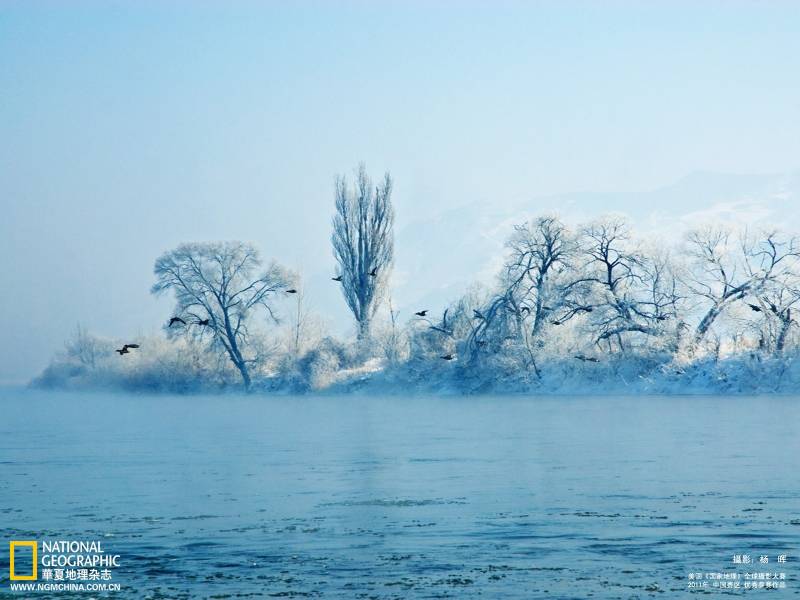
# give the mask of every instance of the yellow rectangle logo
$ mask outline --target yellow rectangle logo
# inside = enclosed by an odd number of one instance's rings
[[[9,550],[10,554],[9,567],[9,578],[12,580],[20,580],[29,581],[37,579],[38,549],[38,545],[36,541],[10,541]],[[15,550],[19,547],[30,547],[32,550],[32,573],[29,575],[17,575],[15,571]]]

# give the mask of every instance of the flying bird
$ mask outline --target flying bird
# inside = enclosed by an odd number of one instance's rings
[[[760,306],[748,303],[748,305],[751,309],[752,311],[757,312],[762,312],[762,310]]]
[[[455,359],[455,356],[451,354],[447,354],[440,357],[440,358],[447,361],[450,361]]]
[[[297,293],[297,290],[293,288],[291,288],[284,291],[289,294],[293,294]]]
[[[377,277],[377,267],[374,267],[369,273],[369,275],[373,277]]]
[[[115,349],[115,352],[119,353],[120,357],[121,355],[129,353],[129,349],[135,349],[141,347],[137,344],[126,344],[120,349]]]
[[[340,274],[339,276],[333,277],[332,280],[338,282],[342,282],[342,277]]]
[[[210,319],[208,318],[204,319],[198,319],[196,323],[194,324],[201,326],[208,326],[209,324]]]
[[[582,361],[587,362],[598,362],[600,361],[596,358],[594,357],[590,357],[580,354],[579,355],[575,355],[575,358]]]
[[[180,323],[184,325],[186,325],[186,321],[179,317],[173,317],[169,319],[168,327],[172,327],[175,323]]]
[[[425,317],[427,314],[428,310],[426,309],[427,310],[423,310],[413,313],[417,316],[421,317]]]

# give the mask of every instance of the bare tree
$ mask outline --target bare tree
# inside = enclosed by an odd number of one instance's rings
[[[404,353],[405,340],[398,321],[398,312],[394,308],[392,298],[388,296],[388,315],[389,319],[386,327],[380,333],[378,341],[389,364],[395,365],[399,363]]]
[[[79,323],[73,335],[65,344],[67,356],[77,359],[83,366],[89,369],[94,369],[99,359],[104,356],[108,355],[111,349],[110,343],[100,339],[89,332]]]
[[[759,349],[769,351],[775,356],[780,356],[784,352],[792,325],[798,324],[795,318],[797,308],[800,304],[800,281],[799,274],[794,272],[785,272],[765,285],[754,301],[758,304],[751,304],[750,308],[761,317],[756,324]]]
[[[696,350],[717,318],[724,309],[738,300],[742,300],[752,288],[756,282],[745,273],[735,254],[730,249],[731,231],[717,228],[703,228],[689,233],[687,239],[688,246],[687,253],[692,261],[692,270],[686,283],[689,289],[696,295],[708,300],[710,304],[697,326],[690,348],[691,354]]]
[[[261,270],[262,262],[256,248],[252,245],[238,242],[184,244],[173,250],[165,253],[156,260],[154,271],[157,281],[152,288],[154,295],[173,290],[176,301],[176,314],[189,318],[187,328],[197,328],[200,332],[211,331],[213,345],[221,349],[241,375],[245,388],[249,389],[251,382],[250,367],[262,359],[256,344],[252,343],[249,327],[251,319],[258,308],[264,309],[271,318],[275,319],[271,301],[279,293],[283,292],[293,279],[288,271],[273,262],[266,270]]]
[[[800,240],[795,236],[787,237],[773,232],[766,232],[758,241],[749,241],[745,238],[744,249],[746,253],[746,264],[749,274],[759,280],[757,300],[768,322],[777,322],[776,332],[774,337],[773,354],[777,356],[783,353],[791,326],[796,323],[793,317],[793,311],[800,301]]]
[[[474,326],[468,341],[473,359],[486,352],[493,352],[509,344],[519,344],[525,352],[524,366],[540,376],[536,360],[537,354],[544,345],[546,327],[561,325],[579,315],[592,312],[590,293],[593,279],[580,269],[577,239],[556,216],[546,216],[516,227],[507,244],[510,251],[501,275],[501,289],[479,310],[474,311]]]
[[[757,297],[771,283],[776,282],[796,268],[800,249],[796,238],[786,238],[773,231],[754,237],[745,233],[740,236],[737,244],[733,243],[730,231],[717,228],[706,228],[691,232],[688,236],[688,253],[694,266],[686,283],[690,290],[710,303],[696,329],[689,352],[694,352],[700,344],[720,314],[733,304],[750,296]]]
[[[557,276],[567,268],[574,249],[574,240],[561,221],[555,216],[543,216],[531,222],[515,226],[514,232],[507,242],[509,253],[501,277],[501,289],[482,307],[473,309],[474,325],[467,341],[473,360],[485,350],[495,350],[498,345],[510,341],[523,344],[527,352],[526,365],[540,375],[536,364],[534,346],[541,345],[540,336],[547,317],[564,306],[563,279]]]
[[[663,332],[662,323],[675,315],[676,305],[679,299],[677,292],[677,282],[666,256],[650,256],[642,252],[632,244],[628,225],[622,218],[610,217],[591,224],[583,229],[581,245],[588,262],[585,268],[587,275],[577,280],[592,282],[594,290],[592,303],[577,308],[592,313],[592,326],[597,330],[596,343],[607,342],[610,350],[614,339],[622,352],[626,349],[625,338],[633,334],[643,334],[649,336],[660,336]]]
[[[309,317],[305,295],[302,287],[295,295],[295,307],[292,312],[290,324],[291,330],[291,341],[293,353],[296,358],[300,356],[306,332],[309,325]]]
[[[308,351],[325,336],[325,326],[319,315],[310,308],[309,300],[304,287],[299,278],[293,283],[297,288],[297,292],[293,294],[294,306],[288,312],[287,324],[288,328],[288,347],[295,360],[299,358]]]
[[[517,305],[520,316],[529,316],[532,320],[531,337],[536,338],[539,334],[548,315],[563,306],[563,296],[561,286],[552,285],[553,274],[557,269],[561,271],[568,266],[575,250],[574,241],[562,222],[557,217],[547,216],[539,218],[533,223],[515,226],[515,231],[507,244],[511,251],[510,259],[506,264],[506,273],[507,289],[519,298]]]
[[[650,333],[654,335],[662,335],[669,332],[673,352],[678,349],[682,328],[679,316],[685,303],[685,299],[672,257],[668,252],[658,250],[648,253],[642,254],[639,272],[639,286],[635,293],[635,301],[631,307],[637,318],[646,324]]]
[[[337,177],[335,185],[335,203],[336,211],[333,221],[332,246],[339,268],[343,295],[357,323],[359,339],[364,340],[369,337],[371,322],[385,292],[393,260],[394,239],[393,234],[394,213],[391,200],[392,182],[390,175],[386,173],[380,185],[374,187],[362,162],[357,171],[355,183],[351,188],[344,176]]]

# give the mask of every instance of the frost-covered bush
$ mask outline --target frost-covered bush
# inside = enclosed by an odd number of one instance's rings
[[[270,383],[271,388],[282,388],[292,392],[304,392],[323,389],[337,382],[340,378],[340,373],[359,364],[359,353],[354,344],[345,344],[327,335],[320,340],[316,346],[299,357],[289,353],[283,355],[277,364],[275,376]]]
[[[237,375],[228,362],[220,360],[218,355],[208,352],[206,347],[189,338],[166,339],[160,336],[148,336],[137,340],[139,347],[120,355],[115,349],[123,346],[122,342],[116,344],[83,332],[68,342],[66,351],[54,357],[49,366],[32,383],[37,386],[71,389],[116,389],[128,391],[165,391],[181,393],[219,389],[236,384]],[[85,361],[85,352],[75,352],[76,347],[85,349],[85,339],[92,339],[97,350],[91,362]]]
[[[395,367],[407,359],[409,355],[409,346],[408,331],[400,325],[397,312],[393,308],[392,303],[390,298],[388,305],[388,314],[385,320],[378,322],[373,328],[374,330],[372,335],[373,341],[379,356],[385,360],[386,364],[390,367]]]
[[[48,366],[34,381],[35,385],[52,388],[67,387],[70,381],[79,381],[93,378],[106,359],[114,355],[114,346],[112,341],[95,335],[78,325],[69,339],[65,342],[63,351],[55,355]]]

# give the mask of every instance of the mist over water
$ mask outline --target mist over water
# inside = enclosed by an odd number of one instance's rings
[[[97,539],[122,559],[113,579],[124,585],[115,598],[302,597],[365,598],[497,597],[608,598],[686,597],[689,572],[734,570],[733,554],[770,555],[769,571],[786,571],[788,588],[773,595],[792,598],[800,593],[795,562],[800,552],[800,482],[796,470],[800,405],[797,397],[470,397],[466,398],[386,397],[125,396],[4,389],[0,394],[0,509],[3,539]],[[781,569],[774,561],[779,553],[791,557]]]

